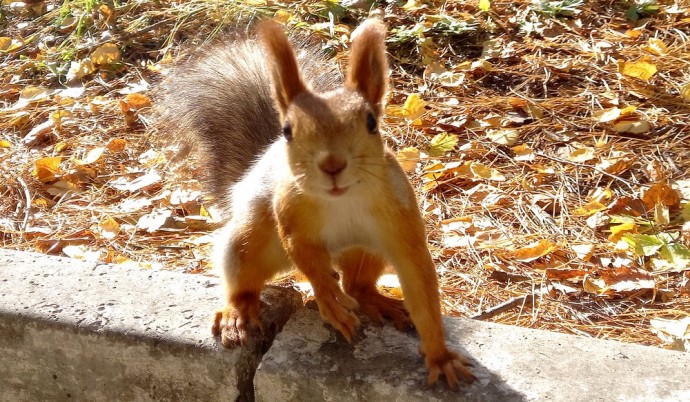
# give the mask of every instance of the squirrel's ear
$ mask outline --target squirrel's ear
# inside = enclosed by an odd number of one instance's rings
[[[272,76],[272,82],[275,100],[280,110],[280,113],[284,115],[289,105],[297,94],[308,91],[300,76],[294,51],[281,25],[272,21],[268,20],[261,23],[258,29],[260,40],[266,53],[270,72]]]
[[[387,89],[388,67],[385,50],[385,42],[386,28],[382,21],[375,19],[368,19],[355,30],[352,35],[352,43],[350,51],[350,65],[346,83],[347,88],[361,93],[374,109],[376,114],[380,113],[382,99]]]

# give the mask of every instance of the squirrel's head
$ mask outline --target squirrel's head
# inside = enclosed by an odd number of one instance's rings
[[[328,197],[333,197],[365,191],[376,181],[385,179],[384,147],[379,128],[383,98],[387,88],[388,72],[384,42],[386,29],[382,22],[370,19],[366,21],[355,30],[350,50],[349,67],[344,87],[325,93],[316,93],[307,88],[300,74],[294,51],[281,26],[272,22],[264,22],[259,29],[261,41],[267,56],[272,79],[274,99],[283,123],[282,133],[285,138],[289,164],[300,188],[307,192]]]

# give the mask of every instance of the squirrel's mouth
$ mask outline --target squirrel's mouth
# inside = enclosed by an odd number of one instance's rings
[[[335,196],[339,196],[343,194],[347,191],[349,187],[343,187],[333,186],[328,192],[330,195]]]

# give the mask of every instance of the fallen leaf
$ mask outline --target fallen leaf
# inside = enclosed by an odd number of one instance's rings
[[[426,103],[419,94],[413,93],[408,96],[404,104],[401,112],[404,117],[411,121],[415,121],[423,115],[425,111],[425,107]]]
[[[594,159],[595,155],[595,149],[587,147],[583,148],[577,149],[570,153],[568,160],[575,162],[579,162],[579,163],[588,161]]]
[[[485,12],[489,11],[491,7],[491,3],[490,0],[479,0],[479,2],[478,6],[481,11]]]
[[[637,225],[633,222],[626,222],[621,224],[613,226],[612,225],[610,229],[611,233],[608,237],[608,240],[614,243],[621,239],[623,235],[631,232],[636,233],[638,229]]]
[[[458,136],[453,134],[449,134],[444,132],[436,135],[432,139],[429,146],[428,152],[429,156],[436,157],[442,156],[448,152],[454,149],[458,142]]]
[[[161,228],[172,215],[172,211],[168,209],[157,208],[150,213],[139,218],[137,225],[137,229],[145,230],[150,233],[154,232]]]
[[[547,240],[543,239],[516,250],[515,249],[514,255],[515,259],[519,261],[527,262],[535,260],[541,257],[545,256],[558,249],[557,245]]]
[[[124,191],[134,192],[151,186],[161,181],[161,176],[157,172],[153,171],[148,173],[144,175],[131,180],[124,178],[117,179],[110,182],[109,184],[113,187],[119,190]]]
[[[634,234],[626,233],[620,238],[632,246],[634,251],[637,256],[651,256],[657,253],[665,244],[665,243],[659,236],[643,234]]]
[[[680,92],[681,96],[685,101],[690,102],[690,83],[687,83],[680,88]]]
[[[99,232],[103,238],[110,240],[116,237],[120,230],[120,226],[118,222],[114,219],[110,217],[107,217],[99,222]]]
[[[578,245],[572,245],[571,248],[575,253],[577,257],[582,260],[587,261],[592,257],[594,250],[594,244],[580,244]]]
[[[602,123],[614,121],[621,116],[621,109],[615,107],[612,108],[599,110],[592,113],[592,116],[597,122]]]
[[[486,132],[486,136],[492,141],[499,144],[504,145],[510,146],[514,145],[517,141],[519,134],[518,130],[507,128],[503,129],[488,129]]]
[[[136,110],[148,107],[150,107],[152,103],[150,98],[144,94],[136,93],[130,93],[125,97],[125,101],[129,107],[129,110],[135,109]]]
[[[666,344],[663,346],[667,349],[690,352],[690,317],[685,317],[681,319],[675,320],[656,318],[650,319],[651,331],[655,333]]]
[[[647,58],[643,58],[635,62],[631,62],[619,61],[619,72],[624,75],[631,77],[640,79],[646,81],[648,80],[658,71],[656,66]]]
[[[615,123],[612,127],[612,130],[618,132],[627,132],[636,134],[640,134],[649,131],[650,127],[649,123],[645,121],[635,120],[626,120]]]
[[[127,140],[119,138],[115,138],[108,142],[107,148],[109,151],[113,153],[122,152],[125,148],[127,144]]]
[[[91,262],[95,262],[99,260],[101,256],[101,251],[97,250],[92,250],[88,249],[85,245],[68,245],[62,248],[62,252],[69,257],[87,261]]]
[[[578,216],[589,216],[593,215],[598,212],[606,210],[607,206],[598,201],[594,200],[589,202],[586,204],[578,208],[573,211],[573,215]]]
[[[40,182],[47,183],[56,180],[62,173],[60,166],[62,161],[62,157],[58,156],[59,157],[49,157],[38,159],[35,163],[35,168],[33,174]]]
[[[597,275],[586,275],[583,281],[583,288],[586,292],[596,294],[602,294],[614,292],[632,292],[646,289],[651,290],[655,288],[656,284],[653,276],[646,272],[638,270],[634,270],[624,266],[618,268],[597,271]]]
[[[530,162],[535,159],[535,155],[532,148],[526,145],[519,145],[511,148],[515,154],[514,160],[519,161],[526,161]]]
[[[653,208],[658,204],[662,204],[672,208],[677,208],[680,204],[680,195],[678,191],[674,189],[668,184],[665,182],[659,182],[650,187],[642,196],[642,200],[647,208],[651,210]]]
[[[647,43],[646,50],[658,55],[664,55],[668,52],[667,47],[663,41],[657,38],[649,38]]]
[[[90,57],[91,60],[94,65],[99,66],[108,65],[113,63],[119,61],[120,57],[120,52],[117,45],[111,43],[107,43],[99,47],[94,50]]]
[[[87,165],[92,164],[98,161],[102,156],[105,150],[105,147],[97,147],[90,150],[86,155],[84,159],[78,159],[73,162],[77,165]]]
[[[406,172],[411,172],[415,171],[418,164],[420,160],[420,152],[417,148],[413,147],[406,147],[398,152],[396,158],[398,162],[401,166]]]

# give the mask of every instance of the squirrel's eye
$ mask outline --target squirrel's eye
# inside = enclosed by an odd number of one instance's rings
[[[285,122],[285,123],[282,129],[283,136],[285,137],[287,141],[290,141],[292,138],[292,128],[289,122]]]
[[[370,111],[367,116],[367,120],[366,122],[368,131],[372,134],[375,134],[377,131],[377,123],[376,119],[372,113]]]

